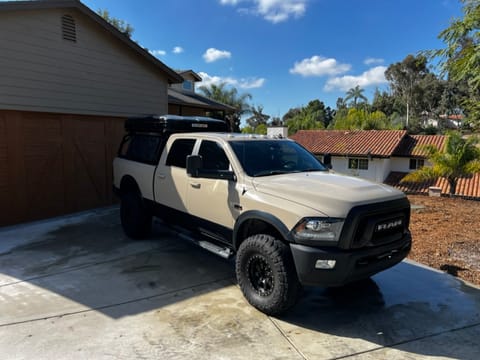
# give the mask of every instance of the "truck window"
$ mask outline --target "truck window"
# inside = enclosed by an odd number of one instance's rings
[[[158,161],[159,153],[159,147],[161,140],[161,138],[157,136],[135,134],[133,135],[127,135],[124,139],[121,147],[119,152],[119,156],[126,159],[143,163],[155,165]]]
[[[195,144],[195,139],[179,139],[174,141],[167,157],[166,164],[168,166],[173,166],[182,168],[186,168],[186,157],[192,153],[193,148]]]
[[[204,140],[201,144],[199,151],[199,155],[203,158],[203,168],[210,170],[229,170],[229,161],[223,149],[217,142]]]

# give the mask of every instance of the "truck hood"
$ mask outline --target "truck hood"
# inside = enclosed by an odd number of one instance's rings
[[[285,206],[288,206],[288,202],[293,202],[313,209],[327,216],[334,217],[345,217],[351,208],[355,206],[398,199],[404,197],[404,193],[389,186],[354,177],[325,172],[305,172],[303,173],[292,173],[288,174],[259,177],[253,179],[253,185],[258,192],[263,193],[286,200]]]

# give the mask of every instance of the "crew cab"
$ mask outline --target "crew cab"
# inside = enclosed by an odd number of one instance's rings
[[[338,286],[369,277],[396,264],[406,257],[411,248],[411,236],[409,231],[410,205],[404,193],[388,186],[334,173],[299,144],[289,139],[229,133],[224,121],[207,118],[173,116],[167,115],[128,119],[125,125],[126,133],[113,164],[114,174],[114,188],[121,200],[120,213],[123,230],[130,238],[144,238],[150,234],[153,216],[161,217],[164,223],[175,228],[180,237],[188,238],[204,248],[226,258],[234,256],[238,283],[249,304],[268,314],[279,314],[294,305],[299,296],[302,285]]]

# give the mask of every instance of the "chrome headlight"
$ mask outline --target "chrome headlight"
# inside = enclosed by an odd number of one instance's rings
[[[304,218],[296,225],[292,232],[295,239],[299,242],[310,242],[315,241],[333,243],[338,242],[342,229],[344,223],[344,219],[338,218]]]

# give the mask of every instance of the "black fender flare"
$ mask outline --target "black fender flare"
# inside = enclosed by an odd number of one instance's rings
[[[284,240],[288,242],[293,242],[293,238],[291,232],[281,220],[275,216],[269,213],[257,210],[251,210],[243,213],[238,217],[235,223],[233,231],[233,246],[236,251],[239,245],[239,232],[242,227],[244,223],[250,220],[260,220],[268,224],[274,228],[279,233],[280,233]]]

